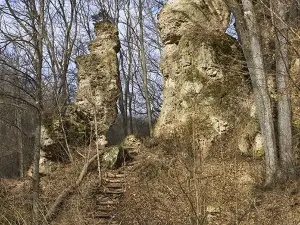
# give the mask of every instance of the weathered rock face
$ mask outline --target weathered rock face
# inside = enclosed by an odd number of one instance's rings
[[[161,69],[164,76],[164,100],[160,116],[155,129],[155,136],[169,136],[173,133],[180,132],[184,135],[190,135],[186,132],[196,133],[197,142],[204,151],[204,156],[216,139],[229,131],[236,136],[246,128],[248,121],[256,119],[250,117],[252,103],[250,89],[247,84],[241,62],[242,54],[239,44],[226,35],[225,32],[228,22],[229,13],[225,4],[222,0],[174,0],[167,3],[159,16],[159,24],[164,45]]]
[[[97,143],[101,140],[115,120],[117,112],[116,109],[116,102],[120,93],[119,86],[119,75],[117,55],[120,46],[117,27],[109,22],[104,22],[95,24],[96,39],[90,43],[89,48],[90,54],[76,58],[78,70],[78,90],[75,103],[67,107],[62,122],[60,117],[55,118],[51,118],[45,126],[46,129],[42,136],[42,143],[48,159],[64,161],[69,159],[66,154],[65,138],[68,140],[68,144],[79,145],[90,141],[91,132],[95,132],[95,121],[97,121],[98,138]]]
[[[192,31],[196,29],[201,29],[199,34],[206,35],[212,33],[223,33],[226,28],[228,24],[229,13],[227,9],[226,5],[223,0],[169,0],[168,2],[159,16],[159,21],[162,39],[165,45],[171,44],[178,43],[182,37],[188,35]]]
[[[112,125],[116,117],[116,102],[119,95],[119,74],[117,56],[120,46],[117,27],[109,22],[104,22],[95,24],[95,30],[97,38],[89,46],[90,54],[85,56],[77,57],[78,75],[78,91],[76,100],[76,104],[81,112],[85,114],[93,125],[96,117],[97,123],[97,128],[100,133],[105,134],[110,126]]]

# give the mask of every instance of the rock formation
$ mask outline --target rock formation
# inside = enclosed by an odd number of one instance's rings
[[[230,134],[242,134],[250,121],[255,123],[255,118],[250,118],[252,103],[250,87],[245,76],[245,71],[241,62],[243,58],[239,43],[225,34],[229,19],[229,12],[223,0],[212,1],[204,0],[174,0],[167,3],[159,16],[159,25],[164,46],[161,69],[164,76],[163,106],[155,130],[155,136],[171,137],[175,132],[187,136],[194,132],[196,140],[206,155],[217,138]],[[258,132],[255,127],[254,135]]]
[[[95,24],[96,39],[89,44],[89,48],[90,54],[76,58],[78,70],[78,90],[75,103],[67,107],[63,121],[63,130],[61,124],[61,118],[51,118],[45,126],[47,135],[42,135],[42,141],[47,157],[53,160],[64,160],[68,159],[66,151],[61,149],[66,149],[65,142],[66,137],[69,144],[77,144],[88,143],[90,139],[91,133],[95,131],[97,125],[98,141],[105,136],[109,128],[114,122],[117,114],[116,107],[116,102],[120,93],[119,86],[119,75],[117,55],[120,48],[117,26],[109,22],[101,22]],[[91,135],[95,138],[95,133]]]
[[[115,120],[117,112],[116,109],[116,102],[119,95],[119,74],[117,54],[119,52],[120,46],[117,27],[113,24],[108,22],[95,23],[96,40],[92,41],[89,46],[90,54],[85,56],[78,57],[76,61],[78,68],[78,91],[76,100],[76,104],[82,113],[83,112],[93,124],[96,119],[97,122],[97,128],[100,133],[105,134],[108,130]]]

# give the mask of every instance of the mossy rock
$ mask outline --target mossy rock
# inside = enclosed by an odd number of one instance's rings
[[[254,149],[253,152],[253,157],[258,158],[260,158],[264,156],[265,154],[264,149],[262,148],[257,148],[259,149]]]
[[[294,120],[292,124],[293,128],[296,129],[300,129],[300,120]]]
[[[48,118],[44,125],[49,135],[53,141],[58,143],[60,142],[64,143],[64,131],[68,141],[70,145],[71,144],[80,144],[85,142],[86,137],[90,136],[91,129],[90,120],[76,105],[68,105],[64,116],[61,119],[58,115],[54,115]],[[61,124],[63,123],[64,130],[63,132]]]
[[[126,162],[131,160],[131,158],[126,150],[125,150],[118,146],[115,146],[110,148],[103,154],[102,159],[102,167],[108,169],[117,169],[123,165]]]
[[[102,161],[102,165],[104,168],[113,169],[117,161],[119,153],[120,153],[120,151],[119,147],[115,146],[117,147],[113,147],[108,150],[108,151],[103,154]]]

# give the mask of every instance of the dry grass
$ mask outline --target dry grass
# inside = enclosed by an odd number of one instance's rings
[[[225,224],[251,224],[256,225],[267,224],[300,224],[300,181],[293,181],[270,190],[265,190],[258,187],[262,182],[263,160],[244,157],[238,153],[234,154],[234,149],[230,151],[230,157],[226,157],[226,151],[220,145],[205,159],[201,158],[201,149],[190,139],[182,138],[178,136],[170,140],[160,141],[159,145],[149,148],[144,148],[136,158],[137,164],[126,171],[127,177],[126,192],[118,210],[118,218],[122,225],[147,224],[152,225],[165,224]],[[98,186],[97,165],[95,164],[81,185],[61,206],[52,224],[69,225],[99,224],[99,219],[93,217],[98,214],[94,207],[95,190]],[[0,210],[1,215],[0,224],[21,224],[25,225],[30,224],[31,210],[31,184],[29,179],[13,181],[1,181],[0,198],[1,203]],[[75,180],[80,172],[84,161],[82,157],[78,157],[73,165],[69,164],[57,164],[55,169],[49,176],[43,177],[41,183],[42,193],[42,210],[44,214],[55,199],[59,193]],[[227,145],[226,148],[234,146]]]
[[[30,224],[31,210],[31,179],[21,179],[19,180],[0,180],[0,224],[7,225],[18,225],[16,224],[25,225]]]
[[[170,142],[163,143],[153,149],[144,149],[138,159],[141,163],[131,170],[127,194],[120,207],[119,220],[124,224],[223,224],[299,224],[300,216],[300,200],[299,181],[294,181],[283,186],[270,190],[263,190],[259,188],[263,180],[263,160],[254,159],[250,157],[244,157],[237,153],[235,157],[225,157],[220,152],[202,160],[197,156],[187,153],[191,147],[190,140],[178,139],[178,137]]]

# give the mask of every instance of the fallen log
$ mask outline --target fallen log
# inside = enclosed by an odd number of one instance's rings
[[[54,219],[55,212],[56,212],[59,207],[68,196],[78,187],[87,173],[89,167],[91,163],[95,161],[101,153],[98,153],[88,160],[84,165],[79,176],[74,184],[62,191],[60,195],[57,197],[55,201],[50,208],[47,213],[45,217],[45,219],[47,222],[48,223]]]

